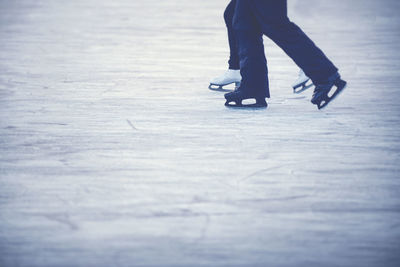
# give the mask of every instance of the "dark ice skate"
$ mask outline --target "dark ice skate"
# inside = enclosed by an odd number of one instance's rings
[[[341,79],[340,74],[336,73],[330,77],[326,83],[318,84],[316,85],[311,101],[313,104],[317,105],[318,109],[321,109],[325,107],[342,92],[345,88],[347,84],[347,82]]]
[[[240,108],[266,108],[268,105],[265,99],[265,97],[258,97],[250,95],[247,94],[240,90],[236,90],[236,91],[225,94],[225,97],[226,101],[225,106],[229,107]],[[247,100],[248,99],[255,99],[256,102],[252,104],[242,104],[243,100]]]

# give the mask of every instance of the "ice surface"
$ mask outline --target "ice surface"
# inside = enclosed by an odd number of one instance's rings
[[[272,97],[267,110],[235,110],[224,108],[223,94],[207,90],[209,81],[227,68],[228,47],[222,14],[227,1],[203,0],[148,0],[144,1],[121,0],[21,1],[1,0],[0,8],[0,266],[56,267],[61,266],[316,266],[399,266],[400,258],[400,141],[400,52],[400,5],[398,1],[354,0],[289,0],[289,14],[292,20],[301,26],[335,63],[349,84],[345,92],[321,112],[309,102],[312,90],[293,96],[291,86],[299,70],[288,57],[269,40],[265,40],[270,72]]]

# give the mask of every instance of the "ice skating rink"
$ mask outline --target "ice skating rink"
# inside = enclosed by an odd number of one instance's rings
[[[325,52],[336,64],[349,85],[342,95],[321,112],[310,101],[312,90],[296,95],[292,93],[291,85],[299,70],[275,44],[265,38],[265,48],[269,63],[272,96],[267,110],[236,110],[224,108],[223,93],[207,90],[210,79],[221,74],[227,67],[228,45],[222,14],[228,0],[120,0],[22,1],[0,0],[0,267],[18,267],[229,266],[305,266],[393,267],[400,265],[400,33],[399,0],[289,0],[289,15]]]

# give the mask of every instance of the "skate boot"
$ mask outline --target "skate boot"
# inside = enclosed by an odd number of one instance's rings
[[[338,72],[336,72],[336,73],[327,79],[329,80],[325,83],[317,84],[314,90],[314,92],[311,101],[314,104],[318,106],[318,109],[321,109],[327,106],[329,103],[331,101],[342,92],[345,87],[346,87],[347,83],[346,81],[342,80]]]
[[[265,97],[259,97],[247,94],[244,91],[240,90],[240,86],[238,89],[233,92],[232,92],[225,94],[225,97],[226,101],[225,106],[229,107],[246,108],[266,108],[268,105],[265,99]],[[242,104],[242,101],[247,99],[255,99],[256,103],[252,104]]]
[[[240,70],[238,70],[228,69],[224,74],[218,77],[213,79],[210,83],[209,88],[210,90],[230,92],[228,91],[233,91],[234,90],[225,89],[224,87],[231,84],[235,83],[235,90],[240,86],[241,78]]]
[[[312,81],[311,83],[307,85],[307,84],[310,80],[309,77],[307,77],[302,69],[301,68],[298,77],[292,86],[293,88],[293,92],[297,94],[302,92],[306,90],[312,86]]]

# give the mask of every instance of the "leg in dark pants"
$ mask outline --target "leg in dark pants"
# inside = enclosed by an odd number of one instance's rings
[[[302,30],[287,17],[287,0],[281,0],[277,1],[271,0],[247,0],[249,3],[258,22],[261,26],[263,33],[275,42],[280,47],[284,50],[289,57],[291,57],[298,66],[303,69],[307,76],[309,76],[313,81],[316,84],[326,81],[329,77],[338,71],[338,70],[325,55]]]
[[[263,36],[262,30],[255,16],[253,16],[250,7],[247,2],[249,0],[237,0],[233,25],[235,31],[235,35],[237,39],[240,62],[240,67],[242,78],[241,89],[248,95],[255,98],[264,97],[270,97],[269,90],[266,59],[265,57],[262,35]]]
[[[228,62],[229,66],[229,69],[238,70],[240,69],[238,52],[238,48],[237,41],[233,27],[233,19],[235,11],[236,4],[236,0],[232,0],[228,5],[224,13],[224,18],[228,33],[228,37],[230,50],[230,57]]]
[[[252,97],[264,96],[269,98],[269,93],[267,71],[266,63],[262,41],[262,34],[266,35],[270,38],[288,54],[301,69],[312,79],[315,84],[323,83],[338,70],[332,63],[323,53],[306,35],[302,30],[288,19],[287,14],[287,5],[286,0],[237,0],[234,19],[234,26],[239,50],[240,64],[242,79],[242,84],[240,88],[242,95]]]

